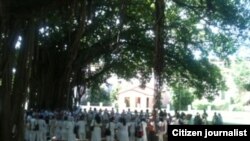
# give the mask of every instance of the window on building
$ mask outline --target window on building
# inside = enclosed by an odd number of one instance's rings
[[[142,98],[138,97],[136,99],[136,107],[140,107],[141,103],[141,99]]]
[[[130,97],[125,97],[124,100],[126,107],[130,107]]]

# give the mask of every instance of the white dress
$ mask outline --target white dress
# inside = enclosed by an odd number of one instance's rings
[[[115,133],[115,126],[114,122],[109,122],[108,124],[107,122],[106,129],[109,128],[111,132],[111,135],[110,136],[106,136],[106,141],[114,141]]]
[[[135,136],[135,122],[133,121],[132,120],[129,124],[129,133],[130,131],[129,135],[130,133],[129,140],[131,141],[135,141],[136,137]]]
[[[46,137],[47,129],[47,125],[44,119],[38,119],[37,121],[39,126],[38,137],[38,141],[42,141],[46,140],[47,136]]]
[[[54,119],[50,119],[49,122],[49,134],[51,138],[55,136],[56,135],[55,131],[56,133],[55,129],[56,131],[56,120]]]
[[[55,138],[59,140],[62,139],[62,135],[63,121],[61,120],[56,120],[55,125]]]
[[[164,140],[163,137],[165,133],[166,135],[167,123],[164,121],[159,121],[158,125],[160,128],[159,132],[158,133],[158,141],[163,141]]]
[[[84,120],[79,120],[77,123],[78,128],[79,126],[78,131],[79,139],[82,140],[86,139],[86,121]]]
[[[123,124],[119,122],[118,125],[118,140],[121,141],[129,141],[128,128],[128,124],[124,125]]]
[[[74,122],[72,121],[67,121],[67,126],[66,124],[67,128],[67,139],[68,137],[67,141],[75,141],[74,127]]]
[[[147,130],[146,132],[147,123],[144,121],[142,121],[143,135],[142,139],[144,140],[142,141],[148,141],[147,138]]]
[[[38,140],[38,131],[34,130],[35,129],[35,125],[39,122],[38,121],[36,118],[32,118],[30,121],[31,126],[30,137],[30,141],[33,141]]]
[[[94,128],[92,132],[91,133],[91,141],[101,141],[101,123],[98,124],[95,120],[92,120],[91,125],[92,126],[94,126]]]
[[[68,138],[67,127],[68,129],[67,124],[68,121],[64,120],[63,122],[62,120],[62,127],[61,132],[62,136],[62,140],[67,140]]]

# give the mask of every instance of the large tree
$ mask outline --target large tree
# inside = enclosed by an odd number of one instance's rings
[[[56,4],[61,8],[65,7],[69,7],[70,2],[64,1],[47,1],[49,0],[41,1],[34,1],[26,0],[21,2],[14,0],[7,1],[5,0],[1,0],[0,3],[1,10],[0,11],[0,34],[1,32],[0,38],[1,42],[0,47],[1,56],[0,63],[0,95],[1,93],[0,102],[1,106],[0,113],[1,118],[0,135],[0,140],[5,140],[12,141],[10,140],[20,141],[24,139],[24,133],[23,126],[24,122],[23,118],[24,112],[24,107],[27,96],[30,91],[30,87],[33,81],[30,80],[33,69],[32,64],[34,57],[35,46],[39,44],[36,39],[39,28],[38,24],[39,25],[44,16],[48,14],[50,10],[54,10]],[[21,46],[16,46],[18,42]]]

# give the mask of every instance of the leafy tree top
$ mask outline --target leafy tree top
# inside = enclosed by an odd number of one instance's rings
[[[68,67],[72,67],[70,81],[76,85],[102,83],[113,73],[121,77],[128,79],[134,77],[138,77],[144,83],[150,79],[152,72],[153,64],[155,17],[156,8],[153,0],[109,0],[95,1],[69,0],[49,2],[48,0],[42,2],[40,8],[36,8],[37,2],[29,0],[22,3],[18,10],[14,8],[17,6],[13,0],[9,4],[13,6],[9,9],[19,16],[31,16],[25,7],[29,7],[34,15],[28,18],[33,18],[36,23],[37,37],[36,45],[40,53],[42,67],[38,71],[49,68],[54,69],[55,77],[62,75]],[[226,59],[228,55],[236,51],[239,44],[246,36],[249,25],[249,1],[245,0],[166,0],[164,12],[165,16],[163,39],[164,39],[163,78],[168,85],[173,85],[179,83],[195,89],[198,97],[212,97],[225,87],[224,81],[219,69],[214,65],[209,62],[208,55],[212,53],[222,59]],[[89,67],[97,64],[96,71],[90,71]],[[195,58],[194,52],[200,52],[199,59]],[[7,13],[9,6],[6,6],[4,12]],[[71,59],[73,63],[64,64]],[[26,19],[20,18],[25,25]],[[9,33],[3,33],[1,39]],[[42,28],[46,30],[43,32],[39,32]],[[77,53],[72,53],[75,48]],[[79,39],[77,35],[81,35]]]

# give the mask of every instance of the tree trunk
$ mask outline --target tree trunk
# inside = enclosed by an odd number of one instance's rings
[[[70,30],[68,34],[70,34],[68,39],[68,46],[69,46],[65,52],[58,52],[53,45],[49,45],[48,44],[49,48],[37,48],[33,65],[32,72],[32,79],[31,87],[30,100],[30,108],[55,110],[56,109],[67,109],[72,107],[72,94],[70,89],[73,77],[72,75],[74,71],[73,65],[75,61],[78,54],[80,45],[80,41],[85,31],[86,13],[87,5],[86,1],[81,3],[81,7],[79,4],[75,4],[76,7],[71,9],[74,11],[81,11],[78,16],[79,24],[77,29],[73,32]],[[73,15],[70,11],[68,15]],[[64,43],[61,44],[64,46]]]
[[[68,96],[71,94],[70,91],[70,83],[71,83],[70,79],[72,79],[73,65],[74,61],[75,61],[79,50],[80,44],[80,40],[82,37],[85,31],[86,17],[87,3],[88,2],[84,1],[81,6],[80,11],[81,11],[79,15],[79,26],[74,35],[72,39],[73,39],[71,44],[67,55],[68,55],[67,59],[66,68],[65,68],[63,76],[62,75],[59,88],[59,93],[63,94],[64,92],[64,95],[61,95],[57,98],[62,99],[66,99],[66,107],[64,108],[72,108],[72,106],[69,102],[71,101],[72,96]],[[58,106],[62,106],[64,105],[60,105]],[[72,102],[71,103],[72,105]]]
[[[7,21],[10,22],[4,26],[6,27],[5,34],[9,36],[4,40],[3,47],[3,55],[1,59],[2,61],[3,59],[3,67],[1,68],[3,73],[2,78],[2,84],[0,87],[1,100],[2,100],[0,103],[2,108],[1,115],[0,140],[5,141],[10,141],[11,139],[11,133],[12,129],[11,120],[10,118],[12,114],[11,111],[11,97],[13,90],[13,79],[14,79],[12,70],[14,66],[14,60],[15,52],[14,47],[17,40],[17,31],[18,22],[12,19],[12,20]]]
[[[155,43],[154,62],[154,77],[155,81],[154,92],[154,109],[160,109],[161,107],[161,94],[163,82],[162,78],[162,74],[164,67],[164,49],[163,45],[164,41],[164,35],[163,31],[164,27],[164,18],[165,20],[164,14],[164,10],[165,6],[164,0],[156,0],[155,3],[156,10],[155,29]]]
[[[13,95],[12,99],[13,101],[12,105],[11,121],[12,127],[16,127],[15,133],[14,131],[13,141],[22,141],[24,138],[24,131],[23,124],[24,118],[23,120],[24,111],[25,99],[27,94],[28,82],[30,75],[30,74],[32,55],[34,44],[35,28],[33,19],[30,19],[26,22],[28,22],[24,31],[22,44],[18,58],[17,66],[16,70],[17,70],[15,77],[13,91]]]
[[[154,61],[154,99],[153,114],[153,118],[156,126],[157,124],[158,126],[157,120],[157,118],[158,110],[162,109],[161,108],[161,95],[163,82],[162,78],[162,74],[164,66],[164,48],[163,43],[164,39],[163,35],[164,23],[164,9],[165,5],[164,0],[157,0],[155,1],[156,13],[155,18],[156,16],[155,23],[155,42]]]

